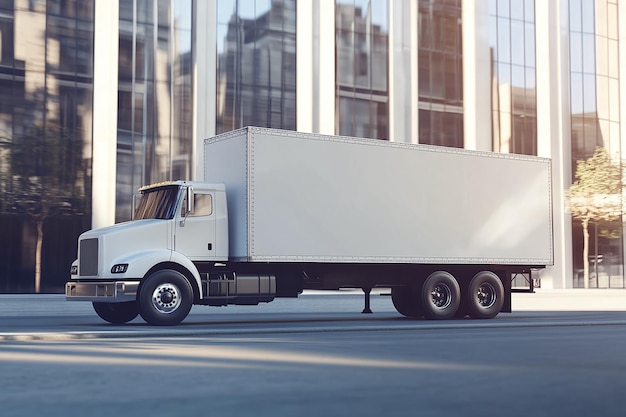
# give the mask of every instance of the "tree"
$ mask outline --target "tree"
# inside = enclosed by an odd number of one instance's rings
[[[44,232],[44,222],[52,216],[59,214],[76,214],[84,212],[84,173],[82,155],[82,144],[79,135],[62,132],[58,129],[50,128],[45,131],[39,128],[31,128],[24,134],[13,138],[11,144],[12,172],[10,184],[5,195],[9,212],[25,214],[32,220],[36,229],[35,269],[34,288],[36,293],[41,291],[41,267]]]
[[[597,222],[614,220],[622,215],[622,171],[620,166],[612,161],[603,147],[597,147],[593,155],[587,159],[578,161],[575,174],[575,181],[566,192],[566,199],[569,210],[573,217],[581,221],[583,232],[583,280],[585,289],[589,287],[589,223],[593,221]]]

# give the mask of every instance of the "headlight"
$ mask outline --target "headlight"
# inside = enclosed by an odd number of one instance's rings
[[[124,273],[127,271],[128,265],[129,264],[115,264],[111,269],[111,273],[114,274]]]

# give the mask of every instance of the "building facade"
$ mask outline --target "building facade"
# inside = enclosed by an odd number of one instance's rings
[[[619,0],[88,0],[0,0],[0,212],[1,235],[0,292],[61,291],[70,263],[76,255],[76,237],[84,230],[130,219],[134,191],[142,184],[172,179],[202,179],[202,139],[248,125],[509,153],[536,155],[551,158],[555,265],[532,275],[545,288],[583,287],[583,264],[589,264],[589,287],[626,288],[624,265],[624,223],[621,213],[606,220],[592,220],[587,227],[567,210],[567,190],[576,179],[576,164],[592,156],[598,147],[605,149],[611,161],[622,169],[626,139],[626,106],[620,105],[626,85],[620,81],[626,69],[626,5]],[[583,245],[589,252],[585,263]]]

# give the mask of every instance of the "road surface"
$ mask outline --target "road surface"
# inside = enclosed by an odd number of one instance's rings
[[[457,320],[441,322],[402,319],[394,310],[388,297],[377,294],[372,297],[373,315],[360,314],[364,302],[356,293],[309,294],[256,307],[196,308],[183,324],[170,329],[147,326],[139,319],[126,326],[108,326],[98,318],[87,303],[70,303],[55,295],[0,295],[0,398],[3,416],[172,416],[479,416],[500,414],[510,416],[624,416],[626,383],[626,306],[626,291],[574,292],[539,292],[535,294],[514,294],[514,313],[500,315],[494,320]]]

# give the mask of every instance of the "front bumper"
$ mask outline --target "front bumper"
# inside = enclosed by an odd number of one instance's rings
[[[101,281],[87,282],[77,282],[71,281],[66,283],[65,293],[67,301],[81,301],[104,302],[112,302],[110,303],[120,302],[135,301],[140,281],[111,281],[105,282]]]

